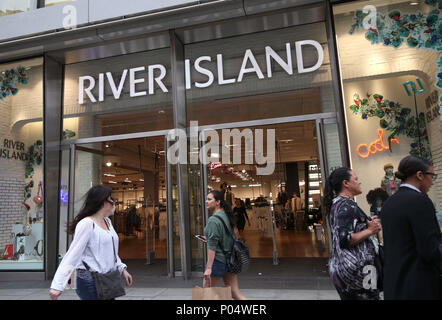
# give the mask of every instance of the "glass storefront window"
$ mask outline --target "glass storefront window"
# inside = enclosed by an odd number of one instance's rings
[[[1,250],[0,263],[0,270],[42,270],[44,254],[44,214],[42,189],[43,185],[43,69],[43,58],[38,58],[0,65],[0,106],[2,116],[0,120],[0,245]]]
[[[362,184],[363,193],[359,198],[358,204],[366,213],[370,212],[370,207],[365,198],[370,190],[383,186],[390,195],[395,190],[395,180],[383,183],[387,174],[385,168],[392,165],[395,172],[401,159],[410,154],[433,160],[436,173],[442,173],[442,155],[438,151],[441,145],[440,102],[442,85],[440,65],[441,43],[440,31],[442,15],[437,1],[413,2],[407,1],[377,1],[375,6],[369,6],[367,1],[357,1],[334,6],[334,16],[343,85],[344,102],[352,167],[357,173]],[[441,207],[441,199],[437,196],[442,190],[441,181],[436,181],[429,195],[439,211]]]

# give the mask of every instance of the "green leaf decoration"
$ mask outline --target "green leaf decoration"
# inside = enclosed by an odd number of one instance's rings
[[[379,94],[368,95],[369,99],[361,100],[359,94],[355,93],[353,96],[354,103],[349,107],[354,115],[360,115],[363,120],[367,119],[371,117],[376,117],[380,119],[379,124],[382,129],[389,131],[388,137],[390,145],[391,139],[403,134],[412,139],[414,141],[411,145],[410,154],[416,154],[430,160],[431,158],[431,153],[429,150],[429,143],[428,136],[425,125],[425,115],[421,112],[417,118],[411,115],[411,109],[406,107],[402,107],[399,103],[385,99],[383,95]]]

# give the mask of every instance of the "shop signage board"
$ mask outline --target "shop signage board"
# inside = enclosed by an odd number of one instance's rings
[[[29,154],[24,151],[25,145],[23,142],[10,139],[2,139],[3,143],[0,146],[0,158],[16,160],[27,161],[29,157]]]
[[[224,70],[223,56],[220,52],[216,57],[206,56],[201,56],[194,60],[193,67],[190,59],[185,59],[185,86],[186,90],[192,89],[192,85],[197,88],[205,88],[209,87],[215,83],[215,77],[212,71],[202,66],[202,64],[211,63],[216,64],[217,82],[218,85],[234,84],[242,82],[246,74],[254,74],[258,79],[262,80],[268,78],[272,78],[272,61],[276,62],[289,75],[293,75],[292,46],[290,43],[286,43],[286,59],[283,58],[269,46],[265,46],[266,70],[262,71],[259,65],[252,50],[248,49],[245,51],[241,67],[238,71],[238,76],[226,80]],[[111,72],[98,73],[98,84],[95,76],[89,75],[80,76],[78,79],[78,98],[79,104],[86,104],[86,97],[93,103],[104,101],[104,90],[106,82],[112,91],[113,97],[117,101],[120,97],[128,78],[130,97],[136,97],[155,94],[155,84],[164,92],[169,92],[163,82],[166,75],[166,67],[161,64],[153,64],[146,66],[141,66],[122,70],[120,79],[115,79]],[[302,41],[295,41],[294,46],[296,55],[297,73],[299,74],[312,72],[320,68],[323,62],[324,56],[323,48],[320,43],[314,40],[304,40]],[[315,48],[317,55],[317,61],[313,66],[305,67],[303,60],[303,48],[308,46]],[[192,66],[197,73],[207,76],[206,82],[196,82],[192,83],[191,74]],[[136,84],[148,83],[148,90],[141,90],[137,91]],[[98,88],[98,96],[91,93],[94,88]]]

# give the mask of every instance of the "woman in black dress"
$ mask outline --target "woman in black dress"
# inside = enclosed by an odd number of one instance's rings
[[[441,235],[436,216],[434,205],[427,195],[437,176],[434,172],[434,167],[429,161],[415,156],[408,156],[401,160],[395,176],[403,181],[399,190],[387,200],[381,211],[383,229],[384,251],[384,293],[385,299],[441,299],[440,284],[441,265],[440,257]]]
[[[237,198],[235,201],[235,207],[233,211],[235,218],[236,222],[236,226],[238,230],[240,240],[241,239],[243,239],[243,233],[245,225],[246,219],[250,228],[250,224],[244,203],[239,199]]]

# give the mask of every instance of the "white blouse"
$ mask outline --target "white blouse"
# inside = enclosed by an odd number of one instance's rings
[[[105,218],[108,224],[110,230],[105,230],[98,226],[92,219],[87,217],[79,221],[76,226],[73,240],[67,252],[63,258],[56,272],[50,287],[57,290],[63,291],[66,286],[68,281],[75,269],[86,269],[82,262],[84,261],[89,267],[91,271],[102,273],[106,273],[117,268],[122,273],[127,266],[123,264],[118,255],[118,236],[113,227],[109,218]],[[117,259],[117,263],[115,263],[114,249],[112,243],[112,238],[115,246],[115,252]]]

